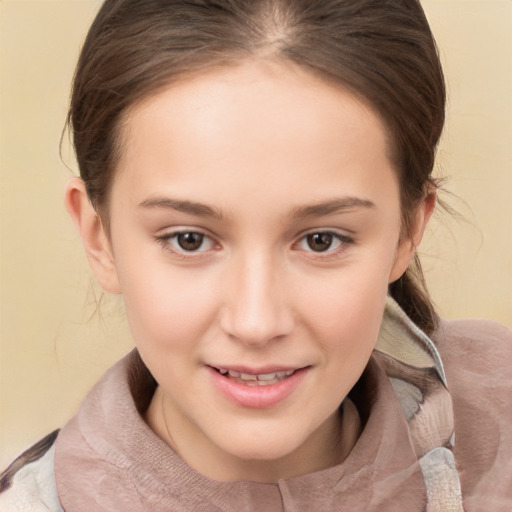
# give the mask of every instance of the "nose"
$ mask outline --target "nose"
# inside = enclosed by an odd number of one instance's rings
[[[262,255],[252,255],[252,257],[244,258],[237,264],[231,266],[225,289],[227,296],[221,316],[221,326],[226,334],[247,346],[256,347],[263,346],[270,342],[281,339],[290,334],[294,326],[293,309],[285,285],[285,280],[283,274],[272,261],[270,257]]]

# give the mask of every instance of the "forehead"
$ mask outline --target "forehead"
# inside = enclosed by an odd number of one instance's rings
[[[331,195],[360,193],[365,186],[373,196],[387,183],[390,192],[396,193],[397,181],[389,160],[385,128],[378,115],[367,105],[346,90],[328,83],[294,64],[265,61],[250,61],[233,67],[213,69],[173,84],[138,103],[127,113],[122,132],[122,155],[113,192],[121,185],[126,192],[139,196],[160,187],[172,189],[173,194],[192,191],[203,200],[210,199],[213,193],[221,200],[230,193],[247,194],[248,198],[259,194],[292,197],[299,201],[321,199],[331,189]]]

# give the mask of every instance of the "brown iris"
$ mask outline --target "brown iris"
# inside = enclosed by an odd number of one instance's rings
[[[179,233],[176,238],[178,244],[183,250],[190,251],[194,251],[199,249],[202,244],[204,239],[204,235],[200,233],[190,232],[184,233]]]
[[[316,252],[322,252],[327,250],[331,247],[333,240],[333,235],[330,233],[315,233],[307,235],[307,243],[310,249]]]

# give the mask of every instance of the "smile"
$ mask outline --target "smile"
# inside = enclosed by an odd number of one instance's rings
[[[296,371],[292,369],[284,371],[280,371],[269,373],[253,374],[220,368],[217,371],[222,375],[241,384],[249,386],[266,386],[275,384],[291,376]]]
[[[236,369],[208,366],[214,387],[226,398],[237,405],[247,408],[266,408],[273,407],[282,402],[296,390],[304,380],[312,367],[308,366],[300,368],[277,369],[273,368],[249,371],[243,367]]]

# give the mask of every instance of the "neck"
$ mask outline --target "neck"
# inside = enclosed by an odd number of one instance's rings
[[[361,432],[361,423],[358,411],[350,399],[345,399],[341,408],[308,437],[302,445],[292,452],[278,459],[242,459],[226,452],[215,445],[208,438],[190,439],[181,436],[178,440],[174,434],[175,430],[184,431],[180,429],[173,429],[174,421],[170,421],[166,414],[166,403],[161,388],[157,388],[145,419],[152,430],[163,440],[190,466],[205,476],[218,481],[230,481],[245,480],[270,483],[276,482],[281,479],[288,479],[329,468],[343,462],[354,446]]]

